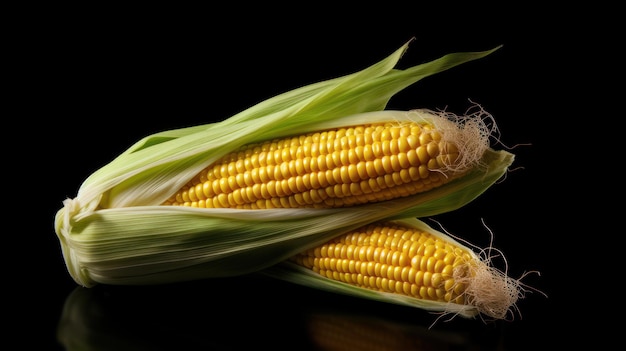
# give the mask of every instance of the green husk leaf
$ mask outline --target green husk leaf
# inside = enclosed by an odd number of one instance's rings
[[[402,70],[392,69],[407,48],[408,42],[389,57],[359,72],[339,78],[306,86],[269,99],[221,122],[153,134],[139,141],[118,157],[88,177],[79,189],[77,197],[85,204],[98,199],[103,194],[107,195],[99,206],[108,208],[160,204],[202,169],[230,151],[246,144],[303,133],[328,125],[346,116],[384,109],[390,98],[398,92],[421,79],[469,61],[484,57],[495,51],[498,47],[487,51],[449,54],[433,61]]]
[[[243,274],[269,267],[304,249],[376,219],[428,216],[453,210],[462,206],[482,193],[506,172],[515,157],[506,151],[486,150],[472,172],[441,187],[418,196],[353,208],[326,210],[312,209],[246,210],[175,208],[159,205],[201,170],[225,154],[245,144],[370,120],[405,118],[405,112],[384,111],[386,104],[395,93],[423,78],[466,62],[486,56],[499,48],[481,52],[448,54],[439,59],[403,70],[393,68],[407,47],[407,43],[387,58],[363,70],[350,75],[302,87],[264,101],[221,122],[161,132],[145,137],[86,179],[74,199],[66,199],[55,217],[55,229],[71,276],[82,286],[92,286],[98,283],[117,284],[153,284]]]

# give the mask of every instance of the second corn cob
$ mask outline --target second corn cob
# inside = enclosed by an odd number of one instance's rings
[[[459,314],[466,317],[474,316],[480,313],[494,319],[506,318],[524,292],[523,285],[492,266],[489,257],[482,257],[476,254],[468,247],[416,219],[398,221],[378,221],[349,232],[293,256],[281,266],[271,268],[265,272],[273,276],[318,288],[326,289],[396,303],[411,305],[430,310]]]

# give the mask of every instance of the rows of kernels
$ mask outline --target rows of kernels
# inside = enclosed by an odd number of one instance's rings
[[[397,293],[425,299],[450,302],[464,303],[463,294],[466,285],[456,282],[453,276],[455,270],[463,269],[465,263],[471,259],[468,253],[452,244],[443,241],[428,233],[392,225],[371,225],[359,230],[346,234],[324,244],[292,257],[293,261],[331,279],[337,280],[365,288]]]
[[[208,168],[164,204],[209,208],[220,207],[255,208],[293,207],[339,207],[391,199],[410,195],[431,189],[448,181],[449,177],[439,172],[445,165],[441,162],[457,157],[453,155],[441,156],[440,145],[441,135],[428,126],[408,125],[399,126],[383,125],[362,126],[321,132],[308,135],[252,145],[226,156],[219,162]],[[444,149],[453,149],[444,145]]]

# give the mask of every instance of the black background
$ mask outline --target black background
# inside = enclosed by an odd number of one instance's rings
[[[28,157],[26,184],[21,176],[11,191],[25,199],[15,218],[19,224],[18,242],[6,249],[12,256],[8,269],[11,319],[7,336],[27,345],[45,345],[45,349],[77,349],[82,342],[97,350],[180,349],[224,349],[253,348],[315,350],[317,339],[315,324],[337,320],[349,329],[337,330],[335,337],[365,329],[366,346],[392,346],[401,341],[411,344],[403,350],[449,347],[453,349],[514,350],[565,345],[572,341],[574,319],[564,297],[573,282],[561,271],[560,260],[573,254],[564,246],[565,223],[574,215],[557,209],[565,191],[563,182],[545,170],[554,163],[555,135],[567,134],[556,126],[569,117],[564,107],[577,103],[564,64],[572,54],[573,31],[552,22],[556,15],[542,11],[510,11],[497,8],[461,10],[452,18],[445,9],[417,11],[391,5],[366,17],[353,10],[342,14],[330,7],[266,14],[267,8],[223,9],[178,8],[104,9],[40,9],[21,25],[28,39],[15,41],[14,57],[17,77],[9,97],[19,106],[14,119],[23,139],[17,148]],[[492,244],[506,255],[509,275],[517,278],[532,270],[522,281],[533,288],[518,302],[514,320],[485,323],[479,319],[440,321],[428,330],[437,317],[424,311],[349,298],[253,276],[152,287],[97,287],[88,291],[78,288],[66,271],[53,226],[54,215],[65,198],[74,196],[82,181],[137,140],[155,132],[221,120],[270,97],[307,84],[355,72],[383,59],[410,39],[415,38],[397,67],[405,68],[457,51],[481,51],[504,45],[494,54],[424,79],[394,96],[388,109],[443,108],[461,114],[476,101],[496,118],[503,141],[517,157],[506,179],[460,210],[435,217],[447,230],[485,248],[492,238],[482,222],[494,233]],[[72,292],[80,297],[73,302],[71,318],[62,311]],[[347,350],[359,347],[344,340]]]

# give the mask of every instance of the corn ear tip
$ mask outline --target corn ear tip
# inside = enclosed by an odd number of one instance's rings
[[[517,279],[508,276],[507,270],[501,270],[493,266],[491,262],[491,257],[482,257],[484,253],[491,252],[495,248],[490,248],[483,251],[476,261],[468,263],[471,274],[461,273],[462,269],[454,272],[457,284],[465,284],[466,288],[464,292],[464,296],[469,305],[475,307],[478,313],[494,320],[513,320],[516,314],[521,316],[521,313],[517,306],[518,301],[525,298],[527,292],[534,291],[546,296],[543,292],[522,282],[523,279],[530,273],[540,273],[536,271],[527,272]],[[504,255],[498,251],[498,255],[506,262]]]
[[[461,158],[452,163],[447,163],[445,171],[453,171],[461,173],[477,165],[481,165],[481,160],[486,150],[490,148],[490,139],[494,137],[497,138],[499,133],[497,125],[493,116],[484,109],[481,105],[474,103],[464,114],[457,114],[443,110],[412,110],[408,113],[414,118],[422,119],[425,118],[430,119],[437,130],[440,131],[443,140],[455,145],[458,149],[458,153]]]

